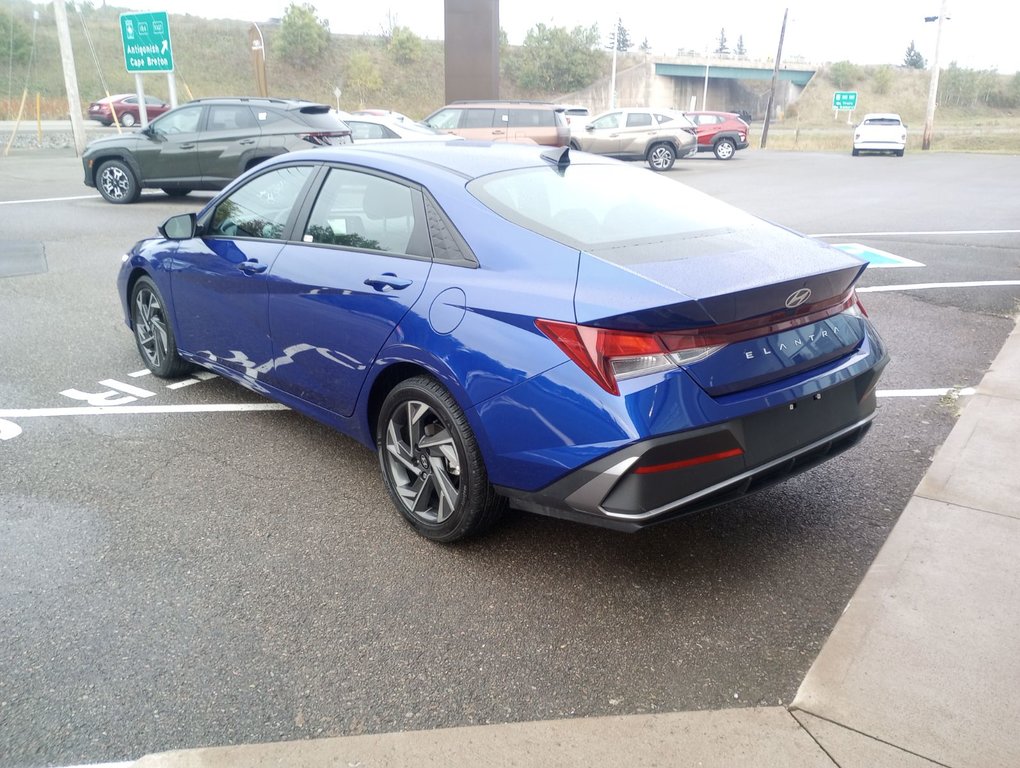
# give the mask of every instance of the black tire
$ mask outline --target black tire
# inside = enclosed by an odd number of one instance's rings
[[[736,151],[736,147],[733,141],[727,138],[723,138],[715,143],[713,150],[715,157],[720,160],[727,160],[732,159]]]
[[[190,194],[193,190],[187,189],[162,188],[162,191],[168,196],[172,198],[178,198],[185,197]]]
[[[108,160],[99,167],[96,176],[96,186],[103,198],[114,204],[127,204],[134,203],[139,198],[141,189],[139,183],[130,167],[120,160]]]
[[[852,150],[852,156],[857,157],[855,156],[859,156],[860,152],[861,151],[855,148],[853,149]]]
[[[905,150],[900,149],[902,150],[898,150],[894,153],[899,157],[903,157],[905,152]]]
[[[651,169],[659,172],[668,171],[673,167],[676,157],[676,152],[670,144],[663,142],[650,146],[646,156],[646,160]]]
[[[452,396],[435,380],[427,376],[419,376],[399,383],[387,396],[380,410],[376,435],[377,450],[385,485],[395,506],[418,533],[433,541],[449,543],[482,533],[498,520],[507,507],[506,499],[496,494],[489,482],[480,451],[465,415]]]
[[[132,113],[125,113],[120,116],[120,122],[123,127],[131,127],[135,125],[136,119]]]
[[[181,358],[178,354],[171,320],[159,291],[150,277],[139,277],[131,289],[130,306],[133,331],[139,352],[148,369],[154,374],[162,378],[177,378],[191,369],[192,365]]]

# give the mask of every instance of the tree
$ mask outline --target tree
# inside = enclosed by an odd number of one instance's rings
[[[378,90],[382,87],[383,81],[378,69],[367,51],[358,51],[352,54],[347,66],[346,83],[357,94],[359,109],[364,107],[370,93]]]
[[[922,54],[915,48],[915,44],[912,39],[904,56],[904,65],[909,68],[918,69],[924,69],[926,66],[926,61]]]
[[[861,72],[860,68],[847,60],[832,63],[829,70],[829,74],[831,79],[837,86],[841,90],[845,89],[859,80],[861,76]]]
[[[330,34],[327,20],[317,18],[315,6],[307,3],[301,5],[291,3],[284,14],[279,33],[274,42],[274,47],[282,58],[298,68],[305,68],[320,58],[327,52],[330,41]]]
[[[398,26],[391,31],[388,47],[390,52],[397,63],[403,65],[409,65],[421,58],[422,50],[422,40],[410,28]]]
[[[616,46],[616,50],[620,52],[627,52],[632,46],[627,29],[622,24],[622,20],[618,19],[617,23],[615,39]]]
[[[718,44],[714,52],[718,54],[725,54],[730,52],[727,44],[727,40],[724,27],[722,28],[718,39]]]
[[[652,49],[647,37],[642,40],[642,42],[639,47],[639,50],[646,54],[651,53]]]
[[[548,27],[541,22],[527,32],[525,39],[514,60],[515,75],[520,86],[529,90],[560,93],[576,90],[589,84],[603,72],[604,53],[599,49],[600,37],[596,24],[588,28],[576,27],[571,32],[563,27]]]
[[[893,80],[892,67],[884,65],[876,69],[872,78],[874,90],[876,94],[883,95],[889,93]]]
[[[737,45],[735,50],[735,54],[741,57],[746,56],[746,50],[743,39],[742,35],[739,35]]]
[[[24,64],[29,61],[32,50],[32,35],[20,20],[3,10],[0,14],[0,41],[5,49],[1,60],[7,60],[17,64]]]

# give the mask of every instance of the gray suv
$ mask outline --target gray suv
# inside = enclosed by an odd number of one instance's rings
[[[172,197],[185,196],[193,190],[219,190],[246,170],[275,155],[314,146],[351,143],[351,130],[328,105],[305,101],[268,98],[211,98],[192,101],[169,111],[154,120],[144,129],[120,135],[101,138],[89,143],[82,157],[85,185],[97,188],[102,196],[111,203],[131,203],[137,200],[143,188],[159,188]]]

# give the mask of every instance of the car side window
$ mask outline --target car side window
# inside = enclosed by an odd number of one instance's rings
[[[595,129],[612,129],[620,127],[620,113],[610,113],[612,114],[605,115],[595,120],[592,124]]]
[[[490,128],[494,125],[495,115],[496,113],[494,109],[469,109],[465,111],[461,127],[464,128]]]
[[[179,108],[166,113],[152,123],[153,129],[167,135],[197,132],[202,111],[201,106]]]
[[[312,170],[312,166],[288,166],[270,171],[253,178],[219,203],[211,218],[208,235],[215,236],[268,239],[283,239],[287,223],[301,191]]]
[[[335,168],[330,170],[314,205],[302,238],[304,242],[380,251],[396,254],[430,257],[431,252],[420,192],[393,180],[353,170]]]
[[[444,109],[429,119],[428,124],[438,130],[450,130],[458,128],[463,110],[457,109]]]
[[[643,127],[652,125],[652,116],[647,113],[632,113],[627,115],[626,127]]]
[[[376,139],[395,138],[396,134],[391,131],[387,128],[379,124],[350,120],[346,121],[352,132],[352,136],[355,141],[361,140]]]
[[[239,129],[248,129],[256,127],[257,123],[251,109],[245,105],[210,105],[207,123],[207,131],[235,131]]]

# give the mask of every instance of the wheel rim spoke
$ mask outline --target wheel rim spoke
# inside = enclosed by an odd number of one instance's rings
[[[445,522],[455,512],[460,494],[461,460],[454,437],[436,411],[425,402],[409,400],[399,406],[392,414],[386,428],[385,445],[386,465],[391,484],[406,511],[418,519],[433,525]]]

